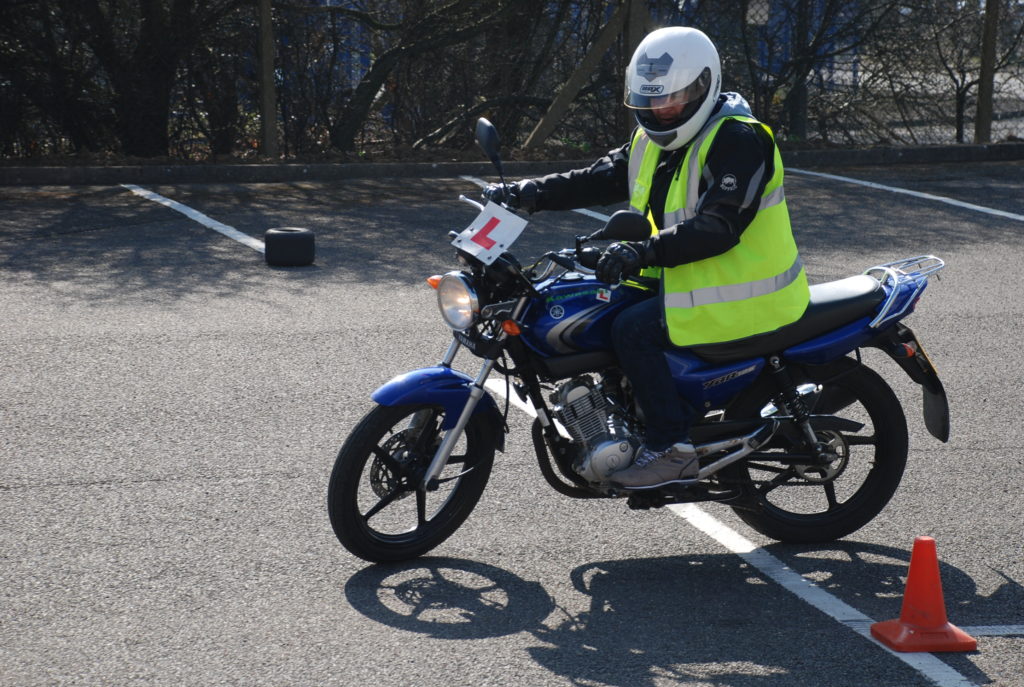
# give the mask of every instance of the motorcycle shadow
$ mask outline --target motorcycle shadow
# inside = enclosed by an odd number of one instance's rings
[[[539,583],[526,581],[501,568],[469,560],[437,557],[424,557],[407,563],[391,565],[371,565],[354,574],[345,585],[346,598],[352,607],[369,618],[396,628],[444,639],[479,639],[509,635],[536,628],[555,609],[554,600]]]
[[[368,566],[349,579],[344,591],[352,607],[370,618],[400,629],[448,639],[479,639],[529,632],[539,643],[525,649],[538,665],[577,684],[644,685],[692,681],[726,685],[815,684],[823,662],[841,665],[861,661],[853,684],[915,684],[922,679],[896,660],[881,660],[876,649],[826,616],[783,591],[776,584],[733,554],[723,554],[603,561],[579,566],[570,572],[570,581],[578,596],[560,590],[557,602],[540,583],[526,581],[506,570],[477,562],[450,558],[426,558],[396,566]],[[908,550],[853,542],[839,542],[823,546],[769,546],[773,555],[832,594],[879,621],[899,615],[909,556]],[[958,568],[939,563],[951,621],[959,625],[1003,624],[1006,610],[1024,604],[1024,587],[1009,579],[989,596],[979,596],[972,580]],[[953,668],[979,685],[988,680],[967,656],[943,656]],[[831,684],[845,684],[838,675]]]

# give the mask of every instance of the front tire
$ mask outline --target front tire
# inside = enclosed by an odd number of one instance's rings
[[[813,384],[819,389],[807,396],[811,414],[829,414],[863,423],[864,427],[859,432],[817,431],[819,440],[830,443],[840,457],[829,468],[772,463],[770,450],[762,457],[732,466],[727,473],[728,479],[740,483],[747,496],[747,503],[732,507],[740,518],[755,530],[775,540],[790,543],[820,543],[839,539],[861,528],[881,512],[896,491],[904,472],[908,449],[907,425],[902,407],[892,390],[876,372],[850,359],[845,358],[833,366],[790,369],[799,385]],[[775,408],[767,398],[751,398],[734,417],[759,417]],[[795,452],[798,448],[777,437],[772,443],[776,453]]]
[[[372,562],[393,562],[415,558],[434,548],[454,533],[475,507],[488,481],[496,445],[493,428],[483,413],[473,415],[454,449],[436,490],[426,491],[419,484],[445,432],[440,428],[445,416],[444,407],[425,405],[377,406],[365,416],[341,448],[332,472],[328,490],[328,512],[333,529],[340,542],[354,555]]]

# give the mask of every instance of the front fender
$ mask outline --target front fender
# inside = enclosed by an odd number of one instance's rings
[[[432,404],[441,406],[446,410],[441,429],[449,429],[455,425],[468,399],[473,380],[467,375],[447,367],[437,366],[415,370],[396,376],[373,392],[371,398],[380,405],[389,406],[413,404]],[[485,392],[474,410],[474,415],[485,413],[493,426],[498,450],[504,450],[504,421],[491,394]]]

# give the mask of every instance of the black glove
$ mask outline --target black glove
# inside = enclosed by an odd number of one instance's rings
[[[598,280],[612,284],[618,283],[623,279],[633,275],[642,268],[648,266],[651,252],[645,242],[616,242],[606,248],[598,260],[595,273]]]
[[[512,209],[522,208],[532,214],[536,210],[537,196],[537,185],[531,180],[523,180],[510,184],[490,184],[483,190],[482,195],[485,199],[504,205]]]

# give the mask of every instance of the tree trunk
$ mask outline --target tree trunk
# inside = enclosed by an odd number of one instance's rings
[[[406,28],[407,41],[399,40],[397,44],[379,55],[356,87],[337,121],[329,125],[329,134],[332,147],[342,151],[351,151],[355,149],[355,141],[367,118],[380,90],[401,60],[414,58],[460,42],[478,34],[512,7],[511,3],[494,2],[487,13],[478,12],[468,0],[461,2],[456,1],[445,7],[433,9],[421,20]],[[455,11],[465,11],[468,6],[473,10],[459,18]]]
[[[259,0],[259,33],[260,96],[261,152],[265,157],[277,158],[279,154],[277,130],[276,94],[274,72],[274,38],[272,17],[271,0]]]
[[[797,57],[794,76],[790,91],[786,99],[786,105],[789,137],[801,141],[807,139],[807,116],[808,96],[807,81],[813,62],[813,57],[810,53],[810,19],[811,9],[809,0],[800,0],[797,7],[796,20],[791,47]]]
[[[526,149],[534,148],[544,142],[553,132],[568,110],[579,91],[591,77],[604,53],[618,34],[626,15],[625,5],[620,5],[608,22],[600,31],[577,69],[560,89],[551,106],[532,131],[524,145]]]
[[[398,62],[402,52],[400,47],[385,52],[374,61],[370,69],[363,77],[350,98],[337,122],[328,128],[332,147],[342,151],[355,151],[355,140],[365,122],[377,94]]]
[[[159,157],[168,155],[169,138],[170,95],[173,84],[173,71],[152,64],[149,69],[133,69],[115,76],[111,75],[116,91],[115,105],[118,134],[124,153],[131,156],[144,157]]]
[[[958,88],[956,93],[955,116],[955,137],[956,143],[965,143],[965,129],[967,98],[967,87],[963,88]]]
[[[1000,0],[986,0],[984,25],[982,41],[980,76],[974,138],[975,143],[989,143],[991,139],[991,128],[993,109],[994,77],[996,56],[996,45],[998,30],[998,20]]]

